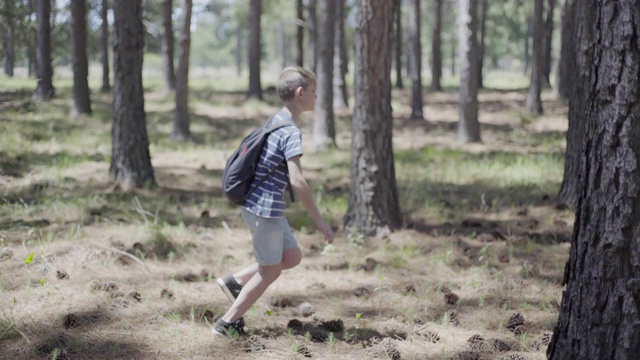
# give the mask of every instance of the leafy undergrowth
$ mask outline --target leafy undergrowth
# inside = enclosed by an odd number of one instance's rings
[[[455,144],[456,93],[427,94],[426,122],[408,119],[408,92],[394,92],[395,112],[394,148],[404,228],[377,239],[342,229],[341,221],[349,203],[349,113],[338,113],[338,148],[327,154],[313,154],[306,137],[304,166],[322,212],[330,219],[338,235],[335,243],[327,247],[298,203],[287,214],[304,255],[301,265],[284,273],[245,317],[249,337],[236,342],[212,336],[211,325],[231,305],[215,283],[215,278],[250,264],[253,258],[250,237],[236,209],[227,205],[219,191],[219,179],[224,160],[240,137],[274,110],[274,94],[267,93],[268,103],[238,107],[242,94],[227,94],[227,105],[215,105],[216,92],[194,92],[193,143],[179,144],[170,142],[171,114],[165,98],[154,92],[146,99],[152,154],[158,188],[125,193],[111,187],[108,179],[110,115],[109,95],[94,95],[95,116],[68,120],[69,100],[64,97],[47,105],[31,105],[27,94],[11,93],[2,111],[0,157],[0,355],[23,359],[129,358],[250,359],[372,359],[543,359],[557,317],[573,216],[572,211],[554,202],[562,174],[564,106],[546,95],[547,116],[524,121],[520,111],[524,92],[484,92],[481,99],[484,145]],[[303,132],[310,135],[309,116],[303,118]]]

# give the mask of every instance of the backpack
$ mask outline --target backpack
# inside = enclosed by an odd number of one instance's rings
[[[222,177],[222,189],[228,200],[235,205],[243,205],[246,200],[251,195],[251,185],[254,179],[257,166],[263,147],[265,141],[270,133],[281,127],[294,124],[290,121],[272,117],[261,126],[252,131],[249,135],[244,138],[238,147],[226,162]],[[290,184],[288,184],[291,200],[294,201],[293,193]],[[261,183],[257,184],[256,188],[270,176],[275,167],[270,173],[265,176]]]

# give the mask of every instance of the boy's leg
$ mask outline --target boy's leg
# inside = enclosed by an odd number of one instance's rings
[[[221,319],[229,323],[240,319],[246,312],[260,297],[271,283],[277,279],[281,272],[282,267],[279,263],[274,265],[259,265],[259,269],[254,275],[244,286],[241,292],[225,315]]]

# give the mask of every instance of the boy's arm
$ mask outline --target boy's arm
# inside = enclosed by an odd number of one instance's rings
[[[289,158],[287,162],[288,169],[291,185],[295,193],[304,206],[310,213],[315,223],[321,231],[322,231],[327,242],[331,244],[334,238],[334,235],[331,229],[325,222],[315,204],[312,194],[302,173],[300,162],[300,155]]]

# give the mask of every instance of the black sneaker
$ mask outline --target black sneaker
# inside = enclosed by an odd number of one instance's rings
[[[243,287],[242,285],[238,284],[232,275],[227,275],[221,278],[217,278],[217,282],[225,294],[229,299],[232,303],[237,298]]]
[[[246,335],[244,329],[245,325],[244,320],[241,316],[241,318],[232,323],[228,323],[220,319],[215,323],[211,333],[215,334],[215,335],[228,337],[236,340],[241,337]]]

